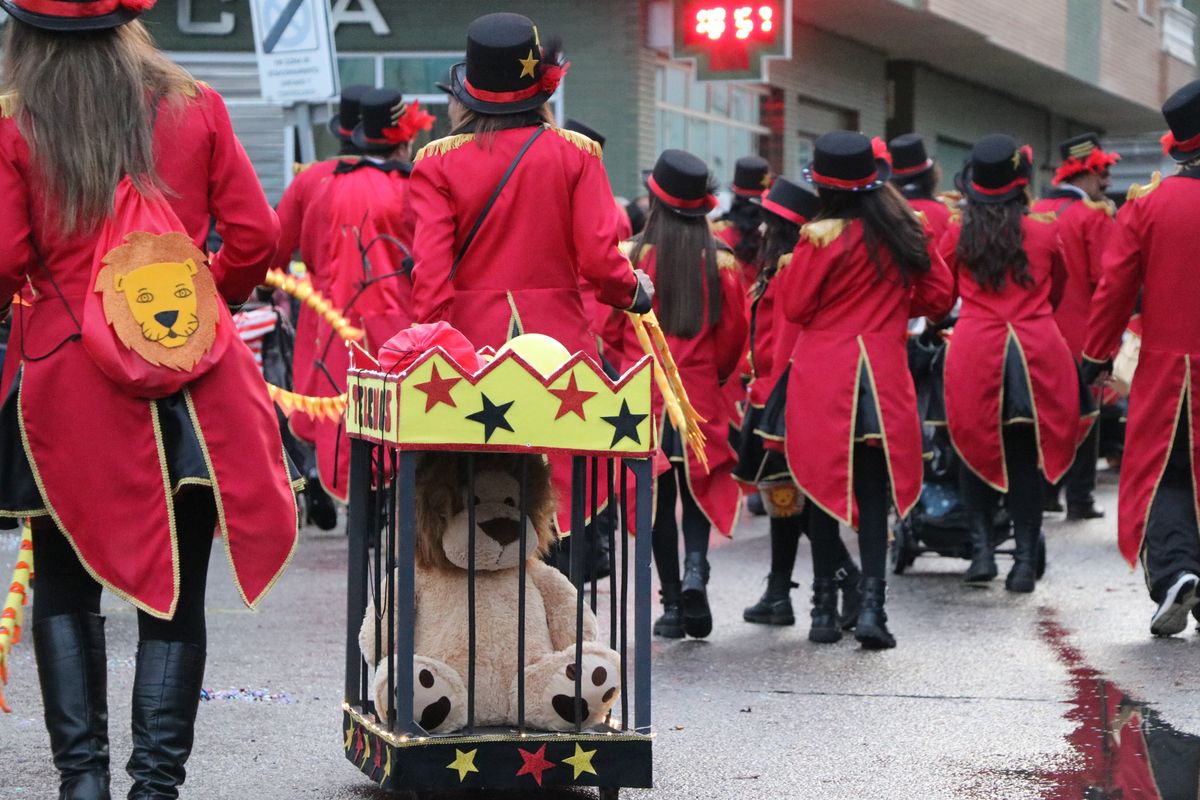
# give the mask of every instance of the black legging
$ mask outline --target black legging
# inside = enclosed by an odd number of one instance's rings
[[[854,494],[859,510],[859,544],[863,575],[867,578],[885,578],[888,541],[889,481],[885,454],[882,448],[857,442],[854,447],[853,482]],[[837,520],[815,505],[811,509],[809,533],[813,548],[814,576],[818,579],[833,579],[844,558],[845,548],[841,541]]]
[[[685,552],[707,554],[711,525],[697,504],[686,482],[683,465],[673,463],[673,469],[657,477],[657,496],[655,518],[652,534],[652,549],[660,581],[665,584],[680,582],[679,527],[676,518],[676,504],[678,496],[682,496],[682,524]]]
[[[828,539],[828,525],[818,530],[814,539],[810,519],[815,506],[809,501],[800,514],[784,518],[771,518],[769,522],[771,549],[771,573],[791,577],[795,564],[801,535],[807,531],[813,544],[814,564],[819,560],[825,565],[832,564],[834,571],[852,559],[839,533],[834,539]]]
[[[180,566],[180,593],[173,620],[161,620],[138,610],[139,641],[159,640],[184,642],[206,647],[205,600],[206,580],[216,521],[215,504],[210,490],[186,486],[175,499],[175,514]],[[37,621],[60,615],[83,613],[99,614],[102,587],[88,574],[65,536],[47,517],[39,517],[33,521],[33,542],[36,571],[34,586],[33,617]]]
[[[1002,439],[1009,487],[1004,503],[1016,531],[1040,531],[1043,517],[1043,480],[1039,465],[1036,436],[1033,426],[1028,424],[1004,425]],[[969,511],[994,517],[999,493],[988,485],[964,464],[960,470],[960,487],[965,505]]]

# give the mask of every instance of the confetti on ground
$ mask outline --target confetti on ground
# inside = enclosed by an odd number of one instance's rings
[[[243,688],[232,688],[218,691],[207,689],[201,689],[201,701],[228,701],[252,703],[258,702],[291,705],[293,701],[287,692],[273,693],[265,689],[252,690]]]

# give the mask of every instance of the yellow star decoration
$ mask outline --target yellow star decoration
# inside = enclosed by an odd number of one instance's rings
[[[772,177],[769,172],[764,174],[761,180],[761,185],[765,188],[770,188],[772,183]]]
[[[448,769],[455,770],[459,773],[460,783],[465,780],[467,774],[473,772],[478,773],[479,771],[473,762],[478,749],[473,749],[465,752],[456,748],[456,758],[452,763],[447,766]]]
[[[1014,152],[1014,155],[1012,160],[1013,168],[1019,170],[1021,161],[1021,153],[1020,148]]]
[[[574,773],[573,780],[577,780],[583,772],[598,775],[592,764],[592,759],[597,750],[584,751],[577,742],[575,745],[575,752],[573,756],[563,759],[563,763],[571,764],[574,769]]]
[[[522,66],[522,71],[519,77],[535,77],[535,67],[540,61],[533,56],[533,50],[531,49],[526,59],[517,59]]]

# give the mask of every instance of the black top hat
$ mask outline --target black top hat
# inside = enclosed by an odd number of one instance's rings
[[[135,19],[155,5],[156,0],[0,0],[0,7],[14,18],[33,26],[46,30],[67,32],[105,30],[123,25]]]
[[[1087,158],[1094,150],[1100,149],[1099,135],[1091,131],[1065,140],[1059,144],[1060,156],[1063,161],[1073,158],[1082,160]]]
[[[1032,173],[1033,151],[1029,145],[1018,146],[1016,140],[1007,135],[997,134],[986,136],[973,146],[969,159],[957,181],[961,190],[974,202],[993,204],[1005,203],[1020,196],[1026,191]]]
[[[435,87],[440,91],[448,95],[453,94],[451,84],[453,80],[453,66],[446,73],[442,81],[436,82]]]
[[[467,31],[466,61],[454,66],[451,71],[451,92],[465,107],[482,114],[507,114],[533,110],[544,104],[554,92],[568,66],[558,62],[558,54],[543,52],[536,27],[530,19],[518,14],[504,12],[485,15],[472,22]]]
[[[740,158],[736,161],[733,182],[731,188],[734,194],[746,197],[758,197],[771,186],[770,166],[766,159],[753,155]]]
[[[402,94],[396,90],[384,88],[368,90],[361,99],[361,120],[354,130],[350,141],[365,154],[387,154],[414,137],[416,130],[430,128],[432,123],[432,117],[420,110],[416,103],[409,105],[403,102]]]
[[[805,178],[820,188],[848,191],[871,191],[881,188],[889,178],[890,172],[885,161],[877,157],[876,148],[873,142],[861,133],[846,131],[835,131],[819,137],[815,143],[813,161],[804,171]]]
[[[340,97],[338,113],[331,118],[328,126],[330,131],[335,137],[344,142],[350,142],[354,129],[361,120],[361,104],[363,96],[373,89],[366,85],[352,85],[343,88]]]
[[[928,156],[923,138],[918,133],[909,133],[893,138],[888,147],[892,160],[892,179],[905,181],[920,176],[934,167],[934,160]]]
[[[588,125],[571,118],[565,120],[564,128],[581,134],[593,140],[603,148],[607,138]]]
[[[761,199],[753,201],[760,203],[763,209],[797,225],[802,225],[813,219],[820,212],[820,201],[816,195],[782,176],[776,179],[769,190],[763,193]]]
[[[1169,97],[1162,107],[1162,113],[1170,129],[1162,140],[1164,151],[1178,162],[1188,161],[1200,155],[1200,80],[1196,80],[1184,86]]]
[[[713,193],[713,186],[707,165],[699,158],[682,150],[668,149],[661,154],[647,182],[647,187],[654,196],[672,211],[685,217],[703,217],[716,207],[717,200]]]

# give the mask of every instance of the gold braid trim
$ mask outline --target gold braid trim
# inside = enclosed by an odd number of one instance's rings
[[[467,133],[449,136],[430,142],[419,150],[413,160],[415,163],[426,157],[433,156],[443,156],[452,151],[457,149],[474,140],[475,136],[473,133]]]
[[[717,255],[717,264],[719,269],[726,270],[738,270],[739,266],[736,257],[731,253],[725,250],[718,250]]]
[[[319,291],[312,287],[311,282],[306,279],[300,280],[277,269],[271,269],[267,274],[263,284],[282,291],[299,300],[323,318],[344,341],[357,341],[363,339],[363,331],[350,325],[349,321]]]
[[[1115,217],[1117,209],[1115,203],[1108,199],[1100,200],[1093,200],[1089,198],[1083,198],[1083,204],[1088,208],[1095,211],[1101,211],[1110,217]]]
[[[1056,214],[1053,212],[1031,212],[1027,215],[1035,221],[1046,224],[1053,224],[1056,220]]]
[[[567,141],[570,142],[580,149],[597,158],[602,158],[602,148],[598,143],[586,136],[577,132],[561,128],[555,127],[551,129]]]
[[[1161,171],[1155,171],[1152,175],[1149,183],[1145,185],[1132,184],[1127,193],[1127,202],[1145,197],[1158,188],[1161,183]]]
[[[849,223],[844,219],[826,219],[806,224],[801,227],[801,239],[809,241],[818,247],[826,247],[842,235]]]
[[[0,94],[0,118],[10,118],[14,116],[18,102],[18,95],[14,92],[8,92],[10,93]]]

